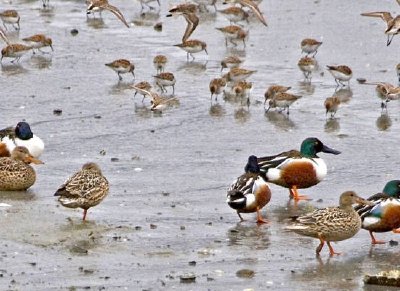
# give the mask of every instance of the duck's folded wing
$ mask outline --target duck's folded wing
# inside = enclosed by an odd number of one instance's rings
[[[292,150],[290,151],[284,152],[274,156],[269,156],[261,157],[257,159],[258,164],[260,167],[262,172],[266,172],[269,168],[279,168],[279,166],[283,164],[289,159],[298,158],[302,158],[302,156],[300,152],[296,150]]]

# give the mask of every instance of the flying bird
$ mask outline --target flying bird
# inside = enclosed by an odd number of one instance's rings
[[[86,1],[87,5],[87,14],[90,14],[95,12],[99,12],[101,16],[101,14],[102,10],[107,10],[111,12],[116,16],[124,23],[126,27],[130,27],[120,10],[116,7],[109,4],[107,0],[88,0]]]

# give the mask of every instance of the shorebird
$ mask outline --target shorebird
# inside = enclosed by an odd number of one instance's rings
[[[116,7],[109,4],[107,0],[86,0],[87,6],[87,14],[92,14],[90,13],[99,12],[101,16],[101,14],[102,10],[107,10],[113,13],[119,19],[123,22],[125,26],[129,28],[130,27],[120,10]]]
[[[336,113],[337,110],[340,104],[340,98],[336,96],[331,96],[333,97],[329,97],[324,101],[324,105],[326,110],[326,116],[329,112],[332,119]]]
[[[385,21],[387,26],[385,32],[387,36],[387,45],[388,47],[391,43],[395,35],[397,35],[400,31],[400,15],[399,15],[394,18],[392,16],[390,12],[369,12],[368,13],[364,13],[360,14],[363,16],[374,17],[378,17]]]
[[[318,50],[318,49],[322,44],[322,42],[320,42],[314,39],[308,38],[301,40],[301,48],[303,53],[304,51],[307,55],[314,53],[313,56],[313,57],[317,54]]]
[[[242,6],[247,7],[252,10],[260,21],[266,26],[267,26],[267,23],[264,17],[259,9],[257,5],[254,1],[250,0],[226,0],[222,3],[225,4],[230,3],[235,4],[239,4]]]
[[[335,66],[327,65],[327,69],[332,75],[335,79],[335,83],[336,82],[338,87],[339,85],[346,86],[342,83],[348,81],[348,86],[350,86],[350,80],[352,77],[352,71],[348,66],[344,65]]]
[[[83,165],[82,169],[73,175],[63,184],[59,187],[54,196],[59,196],[58,200],[64,207],[73,208],[81,208],[84,210],[83,215],[83,222],[86,218],[87,210],[92,207],[98,205],[107,195],[109,191],[109,184],[106,178],[104,177],[100,168],[96,163],[91,162]]]
[[[191,12],[192,10],[187,8],[186,6],[182,6],[182,4],[177,6],[176,6],[169,10],[169,14],[165,17],[169,17],[181,15],[186,19],[187,25],[184,34],[182,38],[182,42],[185,42],[191,35],[198,25],[199,23],[199,19],[195,13],[196,12]]]

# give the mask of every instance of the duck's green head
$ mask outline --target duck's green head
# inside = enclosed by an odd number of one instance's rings
[[[26,122],[19,122],[16,127],[15,129],[15,133],[18,138],[22,140],[27,140],[33,137],[33,134],[28,123]]]
[[[329,153],[337,155],[341,153],[341,152],[330,148],[322,143],[319,139],[312,137],[306,139],[302,142],[300,151],[303,156],[310,157],[317,157],[317,155],[316,154],[320,152]]]
[[[387,183],[384,188],[382,192],[392,197],[400,198],[400,180],[392,180],[388,182]]]

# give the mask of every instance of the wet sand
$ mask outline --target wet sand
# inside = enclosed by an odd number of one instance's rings
[[[388,244],[371,247],[368,233],[362,230],[352,239],[334,244],[335,250],[344,254],[330,258],[325,248],[317,259],[314,252],[319,241],[283,231],[289,217],[312,208],[338,204],[339,193],[352,189],[365,198],[380,191],[388,180],[399,178],[397,144],[399,140],[399,101],[389,102],[388,114],[381,115],[380,100],[375,96],[374,87],[357,84],[356,78],[397,83],[395,68],[400,40],[395,37],[391,45],[386,48],[385,24],[379,19],[360,17],[361,12],[386,10],[394,13],[400,9],[395,1],[304,1],[264,2],[260,5],[269,25],[267,29],[254,19],[250,24],[250,35],[246,47],[226,48],[222,34],[214,28],[228,25],[227,19],[213,13],[203,14],[193,37],[207,42],[209,55],[198,53],[194,62],[186,62],[186,53],[173,46],[180,42],[185,23],[183,18],[165,18],[168,5],[162,4],[159,20],[150,18],[138,22],[146,24],[126,29],[111,13],[103,12],[103,22],[86,17],[83,1],[53,1],[50,10],[42,11],[40,1],[17,1],[12,5],[3,3],[2,9],[16,7],[21,15],[20,39],[42,31],[54,39],[54,53],[23,56],[18,66],[3,59],[0,81],[4,103],[0,104],[3,128],[25,119],[30,123],[34,132],[45,140],[44,165],[36,167],[38,180],[27,193],[0,193],[0,202],[12,205],[0,207],[0,263],[0,289],[21,290],[69,289],[124,290],[301,290],[305,289],[356,290],[379,290],[374,286],[364,288],[363,275],[397,267],[400,258],[398,245]],[[302,191],[314,200],[294,205],[288,198],[288,190],[272,185],[272,200],[263,211],[270,224],[257,225],[253,214],[244,215],[246,221],[240,224],[236,213],[225,204],[226,188],[241,173],[249,155],[268,155],[291,149],[298,149],[303,139],[315,135],[329,146],[343,152],[337,156],[321,154],[328,166],[328,177],[317,186]],[[176,91],[180,103],[158,115],[150,111],[147,99],[144,103],[127,88],[133,77],[125,74],[122,82],[103,64],[119,58],[127,58],[135,63],[136,81],[152,81],[152,58],[159,53],[169,56],[168,70],[177,77]],[[111,184],[109,195],[102,204],[89,210],[87,223],[81,223],[82,211],[62,208],[53,195],[58,186],[87,161],[96,161]],[[246,59],[242,67],[258,70],[250,79],[254,85],[249,109],[238,102],[223,101],[209,102],[208,82],[220,74],[220,60],[232,52]],[[339,92],[344,104],[340,107],[334,120],[326,120],[323,101],[335,93],[335,82],[324,67],[329,64],[346,64],[354,70],[350,89]],[[265,114],[263,107],[265,89],[272,83],[287,85],[304,97],[291,106],[289,116],[272,111]],[[321,70],[314,72],[311,84],[307,84],[297,66],[300,56],[300,41],[307,36],[324,41],[316,57]],[[119,7],[129,21],[140,20],[140,3],[115,0],[113,4]],[[377,234],[380,239],[397,241],[397,234]],[[163,21],[163,32],[157,32],[151,26],[158,21]],[[62,115],[53,115],[53,109],[62,109]],[[79,32],[75,37],[69,33],[75,27]]]

